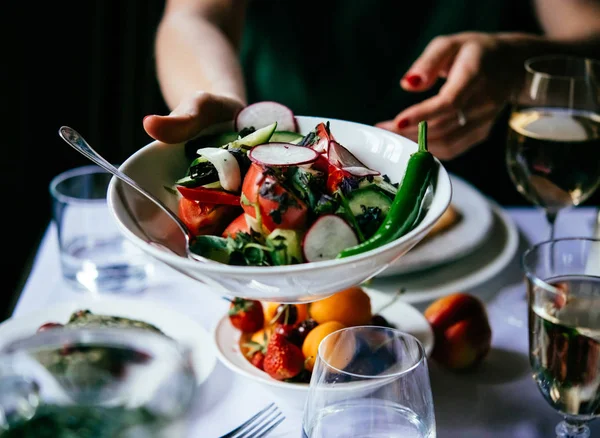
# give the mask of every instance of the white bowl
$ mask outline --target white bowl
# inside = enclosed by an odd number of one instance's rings
[[[130,215],[134,212],[138,221],[159,221],[163,224],[166,236],[180,236],[177,226],[151,203],[114,177],[107,193],[109,207],[122,233],[131,241],[150,255],[164,262],[183,274],[209,285],[219,294],[280,302],[310,302],[351,286],[359,284],[380,273],[419,242],[429,231],[447,208],[451,200],[451,184],[448,173],[437,159],[438,168],[431,202],[424,217],[417,227],[397,240],[365,253],[345,258],[312,263],[273,267],[251,267],[201,262],[176,255],[150,244]],[[319,123],[329,121],[333,136],[368,166],[385,174],[395,183],[402,180],[410,155],[417,150],[417,144],[408,139],[385,130],[357,123],[327,118],[296,116],[300,133],[307,133]],[[127,174],[141,186],[158,197],[177,212],[177,196],[166,189],[185,173],[189,163],[184,154],[184,144],[169,145],[155,141],[138,150],[120,166],[120,170]],[[210,131],[231,129],[231,122],[214,128]]]
[[[213,328],[212,334],[219,361],[233,372],[263,385],[278,399],[295,408],[302,409],[307,396],[309,387],[309,383],[293,383],[281,381],[272,378],[265,372],[252,365],[244,356],[239,345],[241,334],[230,322],[228,315],[224,315]],[[400,330],[413,335],[421,342],[427,356],[431,355],[434,345],[434,335],[430,325],[423,313],[413,306],[400,300],[396,300],[379,313]],[[371,288],[363,288],[371,298],[371,305],[374,310],[382,308],[389,303],[391,295]],[[348,394],[356,397],[356,391],[361,389],[369,391],[377,388],[372,387],[360,388],[358,384],[346,384],[338,386],[337,390],[340,398],[344,398]]]

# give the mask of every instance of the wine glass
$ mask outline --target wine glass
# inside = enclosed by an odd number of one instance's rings
[[[339,330],[325,337],[320,344],[311,379],[303,417],[303,437],[308,438],[334,438],[339,437],[370,438],[375,437],[432,438],[436,436],[434,413],[426,356],[423,346],[415,337],[395,329],[371,326],[359,326]]]
[[[521,261],[527,279],[529,326],[529,355],[534,379],[545,400],[565,419],[556,426],[557,438],[586,438],[591,435],[587,423],[600,415],[600,240],[574,237],[547,241],[537,244],[525,251]]]
[[[522,87],[512,99],[506,153],[506,160],[509,174],[518,191],[532,203],[543,208],[550,227],[550,239],[554,239],[555,223],[558,213],[565,208],[579,205],[591,196],[600,184],[600,62],[591,59],[554,55],[528,59],[525,63],[525,79]]]
[[[140,329],[87,327],[83,328],[56,328],[14,341],[0,349],[0,435],[4,438],[66,436],[127,438],[141,436],[151,438],[164,438],[183,435],[186,428],[186,417],[196,392],[197,385],[191,363],[189,350],[164,335]]]

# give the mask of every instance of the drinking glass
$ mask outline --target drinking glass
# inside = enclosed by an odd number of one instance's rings
[[[139,293],[147,287],[153,264],[143,251],[127,240],[120,231],[108,208],[106,196],[112,174],[95,165],[90,165],[67,170],[52,179],[49,189],[51,195],[53,219],[57,232],[62,274],[67,283],[77,288],[95,293]]]
[[[436,430],[431,390],[426,357],[422,344],[413,336],[391,328],[368,326],[359,326],[339,330],[325,337],[320,344],[311,379],[303,417],[303,437],[308,438],[334,438],[338,437],[369,438],[379,437],[432,438],[436,436]]]
[[[556,428],[557,438],[586,438],[590,436],[590,431],[586,423],[600,416],[600,240],[591,238],[563,238],[537,244],[525,251],[522,262],[527,282],[529,325],[529,355],[534,379],[545,400],[565,418]]]
[[[187,417],[197,387],[188,349],[166,336],[145,330],[122,328],[71,328],[53,328],[12,342],[0,349],[0,437],[9,438],[75,436],[83,438],[132,438],[136,437],[165,438],[185,436]]]
[[[506,153],[506,160],[509,174],[518,191],[532,203],[544,209],[550,228],[550,239],[554,239],[555,223],[558,213],[565,208],[579,205],[591,196],[600,184],[600,62],[591,59],[562,56],[544,56],[528,59],[525,63],[525,79],[522,87],[512,99]]]

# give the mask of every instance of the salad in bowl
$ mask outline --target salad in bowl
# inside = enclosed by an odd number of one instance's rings
[[[329,118],[297,116],[288,108],[275,102],[262,102],[246,107],[230,122],[214,126],[188,142],[169,145],[156,141],[139,150],[123,163],[120,169],[175,211],[195,237],[192,251],[216,263],[206,263],[169,252],[150,243],[139,226],[141,221],[157,221],[164,225],[165,235],[179,235],[176,227],[166,216],[114,178],[107,194],[109,205],[122,232],[135,244],[182,273],[211,286],[216,292],[226,296],[285,302],[309,302],[361,283],[379,273],[418,243],[428,232],[450,204],[451,194],[450,180],[442,164],[427,151],[425,122],[421,122],[419,144],[393,133],[371,126]]]
[[[408,169],[401,188],[386,175],[364,164],[336,139],[329,122],[320,122],[305,135],[289,130],[296,127],[289,109],[266,101],[267,108],[280,109],[267,112],[275,121],[267,120],[251,106],[239,113],[236,123],[238,130],[207,137],[201,137],[185,145],[191,162],[184,175],[174,183],[178,198],[178,215],[197,238],[191,251],[215,261],[233,265],[252,266],[276,266],[317,262],[357,254],[390,242],[414,228],[423,216],[423,200],[431,184],[437,164],[426,148],[426,124],[422,123],[419,149],[409,160]]]

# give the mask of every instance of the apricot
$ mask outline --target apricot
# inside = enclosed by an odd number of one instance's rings
[[[487,355],[491,347],[492,333],[486,309],[482,301],[478,298],[472,295],[464,293],[456,293],[441,298],[435,301],[426,308],[424,315],[433,329],[435,342],[431,357],[438,363],[450,369],[457,370],[465,370],[475,367],[482,362]]]
[[[308,371],[312,371],[318,353],[318,349],[321,342],[326,336],[340,329],[346,328],[345,325],[337,321],[329,321],[318,325],[308,333],[302,345],[302,352],[305,358],[305,367]]]
[[[322,324],[329,321],[337,321],[347,326],[353,326],[366,325],[370,323],[372,316],[371,301],[367,293],[360,286],[354,286],[338,292],[331,296],[311,303],[309,307],[309,314],[317,323]]]

